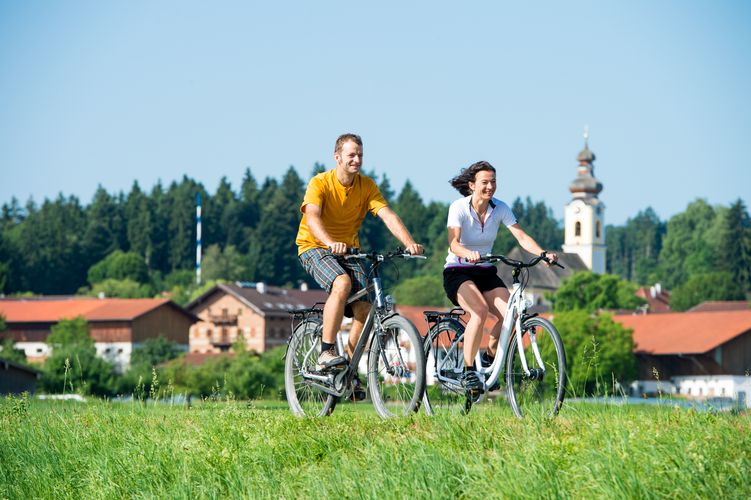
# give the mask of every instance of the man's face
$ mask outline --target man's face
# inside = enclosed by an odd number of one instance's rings
[[[346,141],[339,152],[335,153],[334,157],[337,165],[337,169],[341,169],[350,174],[354,174],[359,172],[362,164],[362,147],[353,141]]]

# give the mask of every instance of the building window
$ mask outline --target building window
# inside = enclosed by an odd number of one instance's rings
[[[578,237],[581,236],[581,224],[578,220],[575,224],[574,234]]]
[[[601,236],[601,222],[598,220],[596,223],[596,238],[598,238],[598,240]]]
[[[117,350],[118,354],[122,354],[123,353],[123,349],[121,348],[120,348]]]

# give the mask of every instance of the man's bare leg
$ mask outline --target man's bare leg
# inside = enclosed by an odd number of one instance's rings
[[[345,304],[351,288],[351,280],[348,275],[344,274],[338,276],[333,282],[329,296],[323,308],[323,342],[331,344],[336,344],[336,336],[341,327]]]
[[[347,354],[351,360],[354,349],[361,334],[371,306],[368,302],[358,301],[351,304],[354,315],[348,339],[348,343],[346,348]]]

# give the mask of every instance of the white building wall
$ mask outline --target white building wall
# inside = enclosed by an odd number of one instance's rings
[[[132,342],[95,342],[96,355],[113,364],[117,373],[123,373],[130,367],[130,358],[134,347]]]
[[[605,206],[597,199],[595,204],[590,204],[577,197],[564,207],[564,240],[563,251],[569,253],[575,253],[579,255],[587,267],[592,271],[599,274],[605,274],[605,231],[604,216]],[[577,221],[580,225],[580,234],[576,235],[576,227]]]
[[[729,398],[743,404],[746,408],[751,408],[751,377],[727,375],[716,375],[714,376],[685,376],[673,377],[672,380],[676,387],[677,393],[688,398],[702,400],[714,398]]]
[[[49,356],[51,353],[51,348],[44,342],[17,342],[14,344],[14,348],[19,350],[23,350],[25,355],[26,355],[27,359],[32,359]]]

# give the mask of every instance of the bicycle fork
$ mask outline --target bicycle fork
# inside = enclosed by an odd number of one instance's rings
[[[518,350],[523,372],[530,380],[540,380],[544,377],[545,369],[541,356],[537,342],[534,328],[530,328],[527,330],[531,347],[539,368],[534,368],[530,369],[527,362],[523,342],[523,332],[521,326],[521,315],[518,315],[516,319],[516,332],[517,348]],[[513,352],[508,354],[512,356]]]

